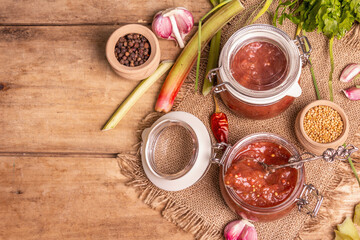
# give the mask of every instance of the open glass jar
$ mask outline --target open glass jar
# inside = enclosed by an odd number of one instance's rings
[[[298,37],[293,41],[286,33],[279,29],[270,25],[262,24],[255,24],[243,28],[234,33],[225,44],[220,54],[218,68],[211,70],[207,76],[211,79],[216,74],[218,78],[218,84],[215,88],[215,92],[220,94],[223,101],[230,110],[239,115],[253,119],[264,119],[273,117],[284,111],[291,105],[295,98],[301,95],[301,89],[299,82],[302,66],[306,62],[311,51],[311,47],[306,37]],[[309,50],[306,52],[305,41],[308,46]]]
[[[141,151],[142,163],[145,173],[151,182],[158,187],[167,191],[179,191],[191,186],[199,181],[204,175],[212,163],[216,163],[220,165],[220,187],[222,195],[229,207],[241,217],[254,221],[270,221],[280,218],[285,215],[297,205],[300,210],[309,204],[309,197],[313,195],[316,199],[316,203],[313,210],[308,210],[309,214],[315,216],[321,204],[323,198],[313,186],[305,184],[305,176],[303,164],[297,169],[293,169],[296,174],[296,178],[293,183],[294,187],[284,199],[276,205],[269,207],[252,206],[243,201],[234,190],[225,183],[225,178],[227,171],[234,161],[236,161],[240,151],[249,144],[266,142],[276,144],[286,150],[292,156],[300,154],[293,145],[279,136],[269,133],[258,133],[247,136],[239,141],[233,146],[224,143],[212,144],[210,136],[204,124],[197,117],[185,112],[170,112],[159,119],[149,128],[144,130],[142,136],[142,144]],[[178,162],[182,162],[182,168],[175,172],[171,170],[177,163],[169,163],[177,153],[179,157]],[[174,129],[169,132],[167,131],[174,127],[182,132],[181,136],[176,133]],[[166,167],[160,163],[165,162]],[[183,144],[183,139],[187,139]]]

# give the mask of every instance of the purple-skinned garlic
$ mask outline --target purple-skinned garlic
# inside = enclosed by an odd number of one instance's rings
[[[178,43],[180,48],[184,48],[184,39],[186,35],[190,32],[194,25],[194,20],[192,15],[190,11],[185,8],[181,7],[176,7],[178,8],[173,8],[158,12],[154,17],[152,24],[152,29],[155,34],[160,38],[170,40],[176,40]]]
[[[347,98],[354,101],[359,100],[360,100],[360,86],[357,86],[349,88],[345,90],[343,90],[343,91]]]
[[[340,77],[340,81],[343,82],[349,82],[353,80],[356,76],[360,74],[360,64],[357,64],[354,63],[347,65],[342,72]]]
[[[255,226],[248,221],[243,219],[244,220],[238,220],[228,223],[224,230],[224,235],[226,240],[257,240],[257,235],[256,231]]]

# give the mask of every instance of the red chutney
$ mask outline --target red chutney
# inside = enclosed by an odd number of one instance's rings
[[[267,42],[252,42],[242,47],[235,55],[231,63],[231,71],[235,80],[243,86],[249,89],[256,90],[267,90],[275,87],[281,84],[285,80],[287,61],[285,54],[275,45]]]
[[[297,181],[297,170],[289,167],[279,169],[271,173],[267,173],[257,161],[264,162],[270,165],[278,165],[287,163],[290,156],[290,153],[284,148],[277,144],[268,142],[257,142],[249,145],[240,150],[240,151],[228,169],[225,176],[225,184],[233,189],[240,198],[247,204],[258,207],[270,207],[278,205],[287,199],[294,189]]]

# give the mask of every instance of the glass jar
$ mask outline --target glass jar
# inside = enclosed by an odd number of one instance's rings
[[[305,173],[304,166],[296,170],[297,172],[297,177],[294,188],[289,196],[286,197],[285,200],[278,204],[271,207],[260,207],[251,205],[242,200],[233,189],[225,185],[224,182],[225,174],[242,149],[246,148],[248,145],[261,142],[274,143],[284,148],[293,156],[299,155],[299,153],[294,146],[284,139],[274,134],[268,133],[254,133],[256,134],[249,135],[239,141],[232,147],[230,152],[226,156],[220,166],[220,187],[222,195],[228,206],[236,213],[243,218],[255,221],[268,221],[275,220],[284,216],[295,207],[297,202],[304,187],[305,179]]]
[[[156,186],[167,191],[179,191],[189,187],[198,182],[206,173],[212,163],[217,163],[220,167],[220,187],[222,195],[225,201],[230,208],[241,217],[254,221],[270,221],[280,218],[285,215],[297,205],[300,211],[304,206],[308,208],[310,194],[314,194],[317,200],[314,210],[309,210],[308,214],[315,216],[317,214],[323,198],[313,186],[305,184],[305,179],[304,166],[301,164],[297,170],[297,176],[295,187],[288,197],[282,202],[272,207],[255,207],[245,203],[237,195],[231,188],[224,184],[224,178],[227,170],[242,148],[252,143],[259,142],[267,142],[274,143],[284,148],[293,156],[299,156],[299,153],[294,146],[284,139],[274,134],[268,133],[258,133],[250,135],[240,140],[233,146],[223,143],[212,144],[210,136],[206,128],[202,122],[192,114],[178,111],[166,114],[159,119],[149,128],[144,130],[142,134],[142,140],[141,155],[144,171],[149,180]],[[164,158],[166,164],[168,164],[176,153],[180,156],[177,160],[182,162],[182,168],[175,172],[167,172],[161,171],[164,167],[157,164]],[[178,134],[166,133],[167,129],[174,127],[182,129],[182,136],[177,136],[175,142],[171,137]],[[189,144],[184,148],[183,144],[177,144],[183,139],[189,139]]]
[[[235,113],[241,116],[253,119],[265,119],[273,117],[283,112],[291,105],[295,98],[301,95],[301,89],[299,82],[302,66],[307,60],[311,47],[306,37],[298,37],[293,41],[286,33],[279,29],[270,25],[262,24],[250,25],[239,30],[232,35],[226,43],[221,52],[219,59],[219,67],[210,71],[208,75],[210,79],[216,74],[218,78],[218,84],[215,88],[215,93],[219,93],[226,106]],[[283,74],[278,78],[262,89],[256,89],[241,85],[234,77],[234,72],[232,68],[232,64],[238,51],[251,43],[268,43],[281,51],[285,57],[286,61],[286,66]],[[305,51],[305,40],[309,47],[309,51]],[[253,77],[249,75],[249,80]],[[303,51],[300,53],[299,48]]]

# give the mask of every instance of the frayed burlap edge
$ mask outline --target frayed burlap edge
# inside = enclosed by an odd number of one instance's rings
[[[344,38],[345,43],[352,47],[357,48],[359,48],[360,46],[360,24],[358,23],[356,23],[351,29],[348,33],[347,32]]]

